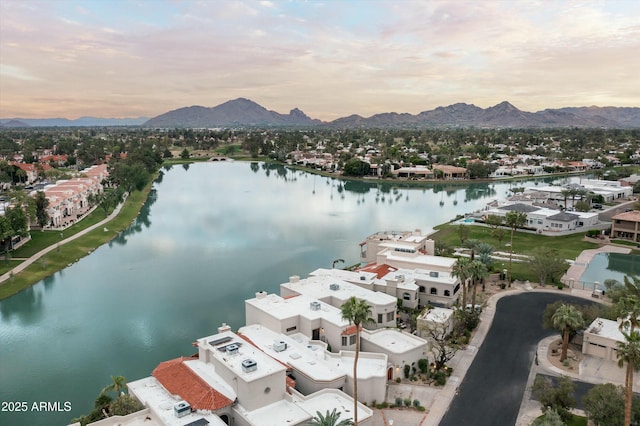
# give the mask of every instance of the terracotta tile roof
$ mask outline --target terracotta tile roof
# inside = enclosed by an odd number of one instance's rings
[[[373,262],[357,270],[359,271],[368,272],[372,272],[377,274],[377,278],[382,278],[390,272],[394,272],[398,269],[386,264],[378,264]]]
[[[351,325],[344,330],[342,331],[341,335],[352,335],[356,333],[356,327],[355,325]],[[359,326],[360,330],[362,330],[362,325]]]
[[[160,363],[153,371],[152,374],[162,385],[171,394],[177,395],[190,404],[192,408],[196,409],[209,410],[214,411],[231,405],[234,402],[228,398],[205,382],[205,381],[183,362],[196,359],[198,358],[194,358],[181,357],[176,359],[171,360]]]

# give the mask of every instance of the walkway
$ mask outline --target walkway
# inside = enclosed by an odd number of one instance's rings
[[[85,235],[95,229],[103,226],[116,217],[119,213],[126,200],[126,194],[125,196],[125,200],[118,205],[110,215],[101,221],[57,243],[46,248],[35,254],[18,265],[10,271],[0,276],[0,285],[1,285],[15,275],[21,272],[40,258],[58,247]]]

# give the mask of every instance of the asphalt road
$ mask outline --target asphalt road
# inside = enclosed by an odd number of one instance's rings
[[[528,292],[503,298],[498,301],[492,326],[459,388],[458,394],[453,400],[440,425],[445,426],[506,426],[515,424],[538,342],[555,331],[542,329],[542,315],[547,304],[560,300],[580,304],[588,302],[583,299],[552,293],[543,293]]]

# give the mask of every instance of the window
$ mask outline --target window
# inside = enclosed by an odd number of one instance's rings
[[[419,288],[419,292],[424,293],[426,291],[424,286],[420,286]]]
[[[387,313],[387,322],[393,321],[395,316],[395,312],[391,312]]]
[[[286,332],[291,332],[296,330],[297,328],[297,326],[292,326],[294,327],[290,327],[286,329]]]
[[[438,288],[433,287],[431,288],[430,289],[430,294],[435,295],[437,295],[438,294],[437,289]]]
[[[377,322],[380,323],[382,323],[383,316],[382,314],[378,314],[378,318]]]
[[[342,346],[344,347],[348,346],[348,340],[347,336],[342,336]]]
[[[445,296],[449,297],[450,295],[450,290],[445,290],[444,292],[444,296]]]
[[[459,291],[460,287],[460,284],[458,284],[454,289],[454,294],[455,294]]]
[[[410,293],[406,292],[404,292],[403,295],[403,300],[411,300],[411,296]]]
[[[348,337],[350,337],[349,341],[350,339],[350,345],[355,345],[356,341],[356,336],[355,334]]]

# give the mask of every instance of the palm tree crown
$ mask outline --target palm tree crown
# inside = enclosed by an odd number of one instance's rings
[[[463,257],[459,257],[453,267],[451,275],[460,279],[463,290],[462,301],[461,305],[464,307],[466,304],[466,281],[471,275],[470,266],[471,262],[470,258]]]
[[[342,412],[338,412],[335,407],[332,412],[326,411],[325,415],[316,410],[316,416],[312,420],[307,423],[308,426],[350,426],[354,424],[351,419],[338,420]]]
[[[562,351],[560,361],[564,361],[567,357],[567,351],[569,338],[569,334],[572,329],[574,330],[582,326],[584,322],[582,317],[582,313],[572,305],[562,304],[556,311],[551,318],[555,327],[563,332],[563,338]]]

